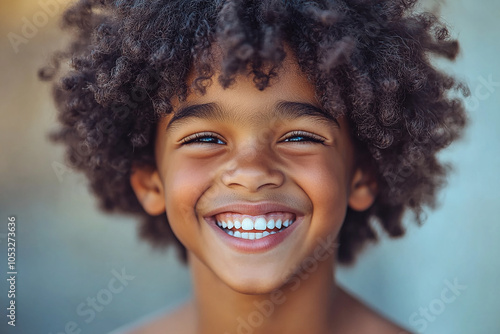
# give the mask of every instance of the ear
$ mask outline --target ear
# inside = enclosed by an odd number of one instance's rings
[[[148,166],[142,166],[132,168],[132,173],[130,177],[130,183],[139,201],[147,213],[153,216],[161,214],[165,211],[165,206],[163,185],[156,168]]]
[[[350,208],[356,211],[363,211],[369,208],[373,203],[375,201],[378,190],[377,184],[373,176],[359,168],[355,172],[351,182],[351,189],[349,197],[348,202]]]

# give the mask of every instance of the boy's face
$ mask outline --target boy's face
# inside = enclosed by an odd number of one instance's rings
[[[315,252],[321,240],[324,244],[335,239],[344,219],[348,204],[359,209],[366,209],[373,201],[373,195],[363,183],[364,176],[353,167],[354,153],[347,122],[342,118],[334,120],[324,112],[315,97],[314,87],[299,70],[295,61],[289,55],[273,84],[261,92],[255,88],[252,77],[238,76],[233,86],[224,90],[216,81],[218,71],[205,95],[191,93],[183,103],[175,101],[173,114],[167,116],[159,123],[155,149],[158,171],[133,174],[131,181],[139,199],[150,214],[159,214],[165,209],[172,229],[187,250],[224,282],[235,290],[250,293],[267,292],[280,287],[287,275],[297,268],[306,258],[315,259]],[[326,262],[330,262],[336,257],[334,252]],[[284,228],[286,220],[293,223]]]

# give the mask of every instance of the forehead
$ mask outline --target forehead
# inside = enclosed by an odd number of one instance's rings
[[[236,77],[234,82],[229,88],[224,88],[218,83],[217,78],[221,70],[216,71],[214,78],[204,93],[192,89],[184,101],[178,101],[174,106],[174,112],[165,119],[166,130],[170,131],[183,125],[190,124],[190,120],[201,119],[215,121],[222,123],[257,129],[263,126],[268,127],[273,123],[275,127],[282,122],[287,122],[305,117],[319,124],[339,125],[338,121],[329,113],[322,108],[316,97],[314,85],[308,81],[306,76],[300,69],[294,58],[288,57],[277,71],[277,76],[273,77],[270,86],[260,91],[255,85],[252,75],[241,74]]]
[[[194,88],[193,82],[197,77],[196,71],[192,70],[187,79],[187,83],[189,88],[187,97],[184,101],[180,101],[178,97],[174,97],[171,101],[174,112],[180,108],[195,104],[217,103],[221,108],[227,109],[238,109],[243,107],[257,109],[259,108],[263,112],[280,101],[302,102],[309,103],[321,109],[321,105],[316,97],[315,85],[309,81],[306,76],[299,67],[295,57],[291,51],[287,49],[287,55],[280,67],[275,70],[276,76],[270,79],[270,85],[263,90],[259,90],[256,86],[254,80],[254,75],[250,72],[238,74],[234,79],[233,84],[227,88],[223,88],[219,83],[219,77],[221,74],[221,55],[220,51],[213,52],[213,60],[212,64],[214,72],[204,94]]]

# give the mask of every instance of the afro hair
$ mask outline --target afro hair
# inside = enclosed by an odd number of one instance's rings
[[[192,87],[202,94],[214,73],[212,46],[217,43],[223,52],[219,84],[229,88],[237,74],[250,72],[257,88],[263,90],[268,86],[286,55],[286,47],[292,50],[302,71],[313,84],[322,107],[334,117],[344,116],[348,119],[356,146],[358,163],[372,170],[378,183],[378,196],[369,210],[359,212],[349,209],[339,236],[338,261],[351,264],[366,241],[378,239],[371,222],[377,220],[390,237],[403,235],[402,215],[408,210],[414,213],[417,222],[421,223],[423,208],[436,206],[436,192],[444,185],[448,166],[438,161],[437,153],[461,135],[466,124],[466,115],[460,95],[468,95],[467,86],[432,65],[432,57],[438,56],[453,60],[459,52],[458,42],[450,37],[446,27],[435,14],[416,11],[416,0],[371,1],[367,0],[267,0],[263,1],[223,0],[149,0],[80,0],[67,9],[63,17],[63,28],[73,36],[66,50],[54,53],[53,64],[40,70],[40,78],[53,82],[55,102],[59,111],[60,128],[50,135],[53,140],[66,146],[68,164],[84,173],[103,210],[136,214],[142,218],[141,236],[158,246],[176,244],[185,259],[186,252],[171,230],[165,214],[149,217],[140,205],[130,185],[132,166],[155,166],[154,143],[156,125],[160,118],[173,111],[170,100],[174,97],[185,99],[189,90],[186,77],[193,70],[196,76]],[[69,62],[69,70],[59,71],[60,64]]]

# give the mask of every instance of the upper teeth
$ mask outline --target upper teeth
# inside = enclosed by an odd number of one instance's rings
[[[287,227],[293,223],[295,216],[290,213],[276,213],[259,216],[253,216],[237,214],[230,214],[226,213],[224,214],[220,214],[215,217],[217,221],[217,225],[221,227],[229,234],[235,237],[247,239],[259,239],[268,235],[278,232],[282,229]],[[241,229],[245,231],[257,230],[253,232],[241,232],[236,230]],[[274,229],[276,228],[279,230],[271,231],[265,231]],[[236,231],[230,230],[234,228]]]

